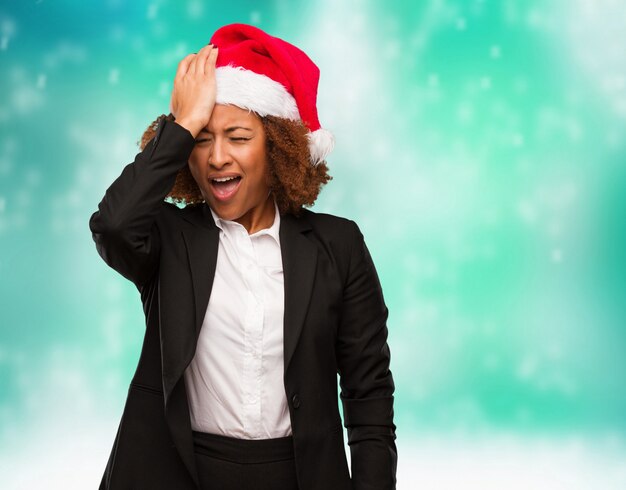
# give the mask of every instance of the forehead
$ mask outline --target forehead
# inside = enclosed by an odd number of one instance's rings
[[[223,130],[229,127],[238,126],[251,129],[255,129],[262,126],[261,120],[254,112],[231,105],[216,104],[212,112],[211,117],[206,127],[211,132]]]

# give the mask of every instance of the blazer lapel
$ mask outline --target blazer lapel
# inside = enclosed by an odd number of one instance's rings
[[[199,223],[193,219],[189,221],[202,226],[183,231],[191,272],[194,292],[195,314],[195,322],[194,327],[195,341],[197,341],[206,312],[214,279],[219,245],[219,229],[215,224],[207,204],[202,204],[203,220]]]
[[[183,217],[190,225],[181,231],[187,254],[189,271],[181,271],[160,284],[160,311],[163,382],[165,397],[165,416],[173,442],[189,472],[198,486],[199,484],[194,452],[188,404],[183,377],[184,371],[194,356],[198,337],[207,308],[215,273],[219,241],[219,231],[214,222],[207,205],[202,204],[201,209],[195,208]],[[191,283],[187,280],[191,274]]]
[[[307,221],[289,214],[281,215],[281,224],[279,232],[283,265],[285,303],[284,316],[284,368],[286,372],[295,350],[307,312],[311,296],[315,275],[317,260],[317,247],[303,234],[311,228]]]

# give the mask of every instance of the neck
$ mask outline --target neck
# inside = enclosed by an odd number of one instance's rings
[[[248,234],[252,234],[259,230],[271,227],[274,221],[275,214],[275,210],[273,196],[270,194],[262,204],[252,209],[247,213],[235,220],[237,222],[244,226],[248,232]]]

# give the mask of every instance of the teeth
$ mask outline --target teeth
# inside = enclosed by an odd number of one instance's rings
[[[232,177],[216,178],[212,179],[217,182],[224,182],[238,178],[239,177],[234,176]]]

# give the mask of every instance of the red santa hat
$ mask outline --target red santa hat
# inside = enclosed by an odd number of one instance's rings
[[[243,24],[230,24],[220,28],[212,36],[210,42],[219,49],[216,65],[216,103],[233,105],[253,111],[262,116],[271,115],[294,120],[301,120],[308,128],[309,147],[312,165],[316,165],[325,160],[327,155],[332,151],[334,144],[334,137],[329,131],[322,128],[318,119],[316,103],[320,70],[303,51],[288,42],[268,34],[256,27]]]

